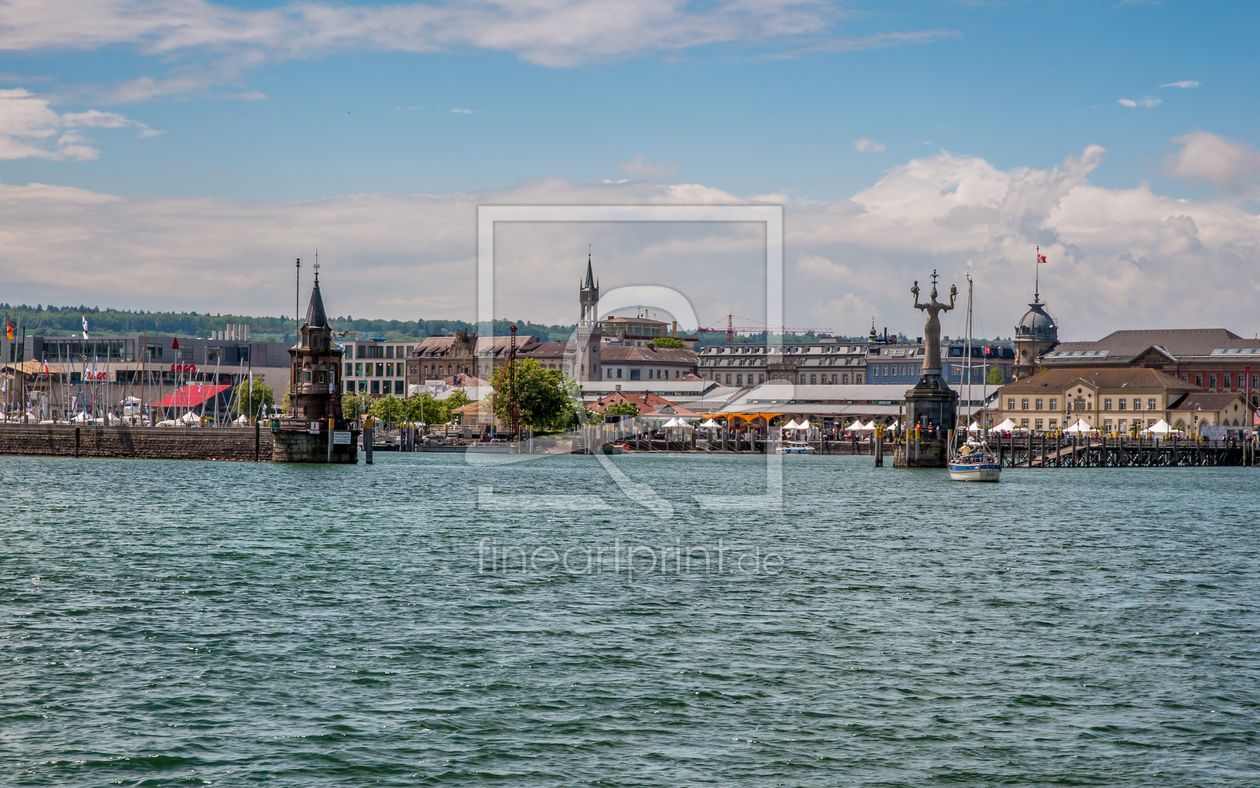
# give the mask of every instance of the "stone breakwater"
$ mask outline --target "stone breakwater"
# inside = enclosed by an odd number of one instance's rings
[[[0,455],[55,456],[74,457],[250,461],[271,461],[273,443],[269,429],[258,432],[253,428],[171,428],[149,427],[2,424],[0,428]]]

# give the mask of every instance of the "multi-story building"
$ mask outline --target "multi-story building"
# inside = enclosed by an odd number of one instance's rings
[[[1245,339],[1225,329],[1206,329],[1121,330],[1094,342],[1061,343],[1040,359],[1046,369],[1074,369],[1082,371],[1119,366],[1154,369],[1187,383],[1217,393],[1241,393],[1253,406],[1260,405],[1260,341]]]
[[[942,341],[941,375],[951,387],[957,389],[968,381],[967,369],[970,365],[970,380],[973,385],[981,386],[994,369],[1000,369],[1003,382],[1012,378],[1012,368],[1016,363],[1016,351],[1005,345],[974,343],[970,349],[970,364],[968,364],[968,349],[964,340]],[[926,346],[920,342],[912,343],[869,343],[866,361],[868,383],[873,384],[889,384],[912,386],[921,378]]]
[[[766,345],[740,344],[707,346],[698,351],[698,375],[729,386],[750,387],[766,383],[772,363],[778,365],[773,373],[776,378],[794,377],[797,384],[860,384],[866,381],[867,344],[834,339],[826,339],[815,342],[783,344],[780,355],[772,357]],[[790,367],[795,371],[786,373],[780,370]]]
[[[408,357],[416,346],[415,341],[398,340],[394,341],[378,338],[349,340],[342,343],[344,351],[343,371],[344,393],[349,394],[364,394],[374,397],[390,395],[405,396],[408,378],[406,366]]]
[[[676,321],[668,323],[640,315],[635,317],[610,317],[600,321],[601,332],[604,337],[617,339],[620,344],[642,346],[657,339],[669,337],[680,340],[689,349],[693,350],[698,338],[689,336],[679,336]]]
[[[1135,366],[1086,369],[1050,369],[1002,387],[990,412],[995,424],[1007,419],[1032,431],[1050,431],[1067,428],[1082,419],[1092,427],[1108,432],[1127,432],[1132,428],[1148,429],[1162,419],[1174,427],[1194,432],[1206,427],[1225,426],[1246,429],[1256,408],[1249,406],[1241,392],[1215,393],[1158,370]]]
[[[687,349],[657,348],[650,342],[642,346],[620,344],[609,342],[602,346],[601,363],[605,383],[612,381],[664,380],[677,379],[696,373],[698,357],[697,352]]]

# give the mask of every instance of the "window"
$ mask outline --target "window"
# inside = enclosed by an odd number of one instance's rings
[[[352,372],[352,363],[346,361],[345,366],[345,376],[347,377],[351,376]]]
[[[811,374],[810,377],[810,384],[812,385],[817,383],[817,375],[815,374]]]
[[[361,363],[354,363],[354,376],[362,376],[362,370],[363,364]]]
[[[1043,399],[1039,398],[1035,400],[1035,408],[1039,411],[1043,409]]]
[[[383,377],[383,369],[384,365],[381,363],[376,363],[375,368],[375,375],[378,377]]]
[[[1118,402],[1118,410],[1122,411],[1126,410],[1126,404],[1127,400],[1124,398],[1120,398]]]
[[[849,382],[849,375],[844,373],[841,377],[841,383],[847,385]]]
[[[1058,425],[1057,419],[1053,418],[1049,420],[1049,428],[1054,431]]]
[[[1057,410],[1057,399],[1052,397],[1049,401],[1049,410],[1053,411]],[[1054,423],[1054,420],[1050,421],[1053,428]]]
[[[386,358],[394,358],[394,347],[389,345],[386,349]]]
[[[400,380],[396,380],[394,383],[394,393],[397,395],[404,395],[404,382]]]
[[[611,379],[613,374],[613,372],[611,368],[609,368],[605,371],[607,372],[606,378]]]
[[[318,375],[318,383],[322,384],[326,384],[327,382],[325,375],[325,373],[321,371]]]
[[[1029,400],[1025,398],[1021,400],[1021,410],[1025,410],[1025,411],[1029,409]]]
[[[884,377],[888,376],[889,372],[888,373],[889,368],[888,365],[883,365],[882,368],[881,372],[881,376],[885,376]]]
[[[1104,399],[1104,411],[1112,411],[1112,400],[1108,398],[1109,399]],[[1111,422],[1107,422],[1108,424]]]
[[[366,393],[368,384],[366,380],[359,380],[358,383],[358,390],[362,393]]]
[[[409,374],[413,376],[416,375],[417,371],[417,366],[415,365],[409,365]]]
[[[1224,374],[1223,387],[1227,389],[1231,388],[1231,374]]]
[[[759,373],[758,376],[758,383],[764,383],[765,378],[764,374]]]
[[[732,376],[729,372],[726,375],[726,384],[729,385],[732,383]]]
[[[1216,374],[1209,375],[1209,388],[1216,388],[1217,378]]]
[[[1141,405],[1142,405],[1140,398],[1134,398],[1133,403],[1133,410],[1138,411],[1142,409]]]
[[[1260,375],[1252,375],[1252,379],[1251,386],[1253,388],[1260,388]]]
[[[308,370],[303,372],[303,383],[311,383],[312,379],[312,373]]]
[[[741,374],[737,374],[736,377],[736,384],[738,385],[742,385],[743,381],[743,375]]]
[[[1015,410],[1015,399],[1008,399],[1007,410]]]
[[[1036,419],[1034,423],[1034,429],[1037,431],[1043,431],[1043,419]]]
[[[372,380],[371,383],[371,391],[372,395],[377,396],[380,394],[380,380]]]
[[[1157,400],[1154,398],[1150,398],[1147,403],[1148,407],[1147,409],[1153,411],[1157,409]]]
[[[1203,378],[1202,374],[1195,374],[1195,385],[1201,387],[1203,384]]]

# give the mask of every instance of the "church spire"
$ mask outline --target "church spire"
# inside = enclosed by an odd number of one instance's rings
[[[585,289],[593,289],[596,287],[593,276],[593,271],[591,259],[591,252],[588,246],[588,267],[585,280],[583,287]]]

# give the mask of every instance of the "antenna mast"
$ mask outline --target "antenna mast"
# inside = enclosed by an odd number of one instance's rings
[[[300,307],[300,272],[301,260],[299,256],[296,260],[295,273],[295,345],[297,345],[299,340],[301,320],[299,315]]]

